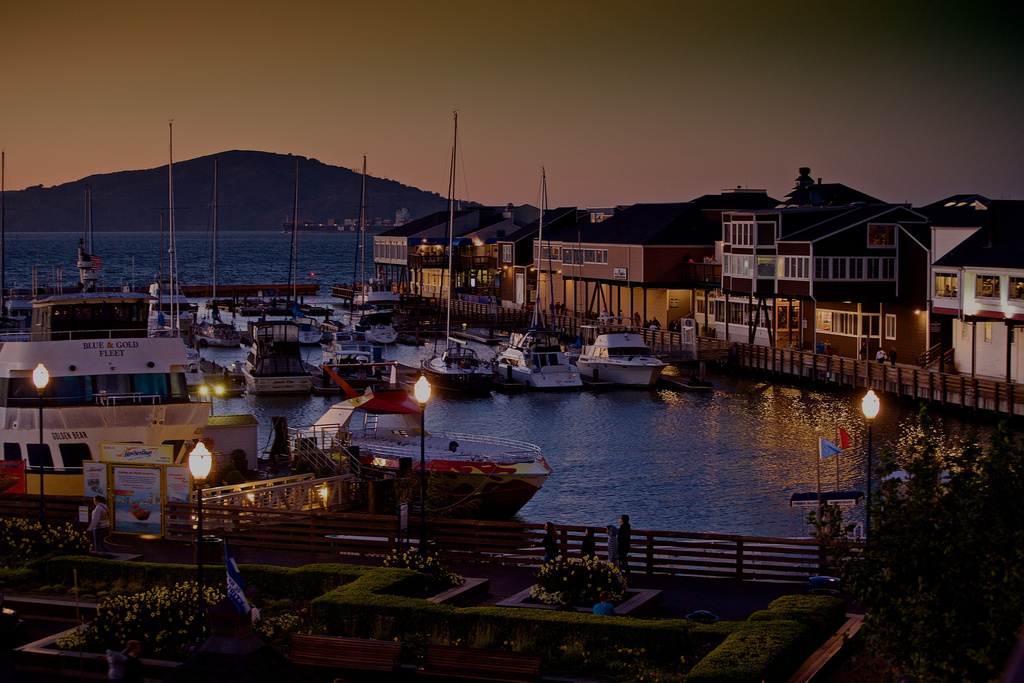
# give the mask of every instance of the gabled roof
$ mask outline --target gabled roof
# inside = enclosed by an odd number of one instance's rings
[[[583,240],[589,244],[681,245],[713,245],[720,236],[720,224],[710,219],[695,203],[635,204],[598,223],[586,223],[581,229]],[[577,226],[573,224],[552,235],[552,240],[557,238],[575,242]]]
[[[785,234],[780,238],[787,241],[815,241],[857,225],[873,221],[886,222],[897,222],[909,230],[913,230],[914,238],[920,240],[927,237],[927,219],[911,210],[908,206],[900,204],[871,204],[846,207],[825,218],[798,231]]]
[[[986,223],[986,209],[990,200],[986,197],[976,194],[962,194],[951,196],[916,209],[920,213],[928,217],[935,227],[980,227]]]
[[[984,225],[934,263],[937,266],[982,268],[1004,268],[1024,270],[1024,201],[1016,200],[989,200],[987,211],[981,212],[987,219]]]
[[[717,194],[705,194],[695,199],[690,202],[705,211],[757,210],[775,208],[780,204],[779,200],[769,196],[765,190],[743,190],[737,187],[737,190],[724,192]]]

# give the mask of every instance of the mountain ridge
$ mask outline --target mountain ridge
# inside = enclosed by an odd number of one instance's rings
[[[325,225],[331,218],[338,222],[359,218],[362,174],[347,168],[325,164],[316,159],[287,154],[247,150],[232,150],[173,162],[175,229],[187,231],[206,230],[211,224],[214,160],[218,158],[218,231],[279,230],[293,219],[295,191],[295,164],[298,159],[298,220]],[[92,224],[95,232],[159,231],[163,214],[165,226],[169,200],[167,164],[156,168],[96,174],[48,188],[40,185],[4,193],[5,229],[14,232],[71,232],[85,229],[85,188],[91,188]],[[394,222],[397,210],[407,209],[411,220],[445,208],[447,200],[441,195],[368,175],[366,181],[367,223],[379,219]]]

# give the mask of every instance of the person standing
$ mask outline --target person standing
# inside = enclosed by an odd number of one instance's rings
[[[555,526],[551,521],[545,522],[545,533],[541,543],[544,550],[544,565],[558,556],[558,550],[555,535]]]
[[[581,558],[596,557],[596,551],[595,534],[594,529],[588,527],[586,530],[585,535],[581,543]]]
[[[618,544],[618,528],[615,524],[607,526],[607,562],[615,567],[619,567]]]
[[[143,679],[139,657],[141,650],[141,643],[136,640],[129,640],[124,651],[106,650],[106,658],[108,662],[108,681],[119,683],[141,683]]]
[[[94,507],[90,517],[90,521],[87,530],[92,533],[94,552],[99,553],[105,553],[110,551],[105,542],[105,538],[109,530],[109,512],[104,496],[98,495],[93,498]]]
[[[620,570],[628,579],[630,575],[630,570],[628,562],[628,555],[630,551],[631,537],[631,528],[628,514],[623,514],[620,519],[620,523],[617,536],[617,552]]]
[[[876,353],[875,359],[879,365],[884,365],[886,358],[886,353],[881,345]]]
[[[897,357],[897,352],[894,346],[888,354],[888,358],[892,367],[896,367]]]

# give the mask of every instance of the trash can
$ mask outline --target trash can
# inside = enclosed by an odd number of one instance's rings
[[[196,561],[198,562],[201,553],[202,560],[204,564],[225,564],[223,547],[224,543],[223,538],[212,536],[203,536],[202,539],[197,540],[198,545],[196,555]]]
[[[813,576],[808,579],[812,593],[834,595],[838,593],[841,585],[841,579],[836,577],[828,576]]]

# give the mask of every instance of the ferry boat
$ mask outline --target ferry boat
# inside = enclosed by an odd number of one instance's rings
[[[45,477],[45,495],[83,495],[83,463],[101,460],[101,444],[118,443],[173,446],[175,462],[184,462],[187,441],[202,438],[211,404],[190,399],[186,383],[186,349],[181,337],[148,337],[148,295],[143,293],[90,292],[45,296],[34,301],[28,340],[4,338],[0,344],[0,376],[4,389],[0,403],[0,435],[5,459],[26,462],[26,493],[40,493],[40,471]],[[50,374],[41,396],[33,381],[33,371],[42,364]]]
[[[486,436],[425,432],[422,446],[427,471],[431,477],[440,477],[454,505],[468,505],[476,517],[484,519],[509,519],[525,505],[543,485],[551,471],[538,446],[528,443]],[[420,467],[422,414],[419,404],[404,390],[391,389],[359,395],[351,391],[347,400],[334,404],[310,429],[299,431],[300,436],[333,450],[358,446],[358,457],[361,467],[382,470],[392,474],[399,472],[405,464],[411,463],[412,471],[417,472]]]
[[[667,365],[657,358],[628,318],[607,317],[598,324],[581,326],[582,347],[575,361],[581,376],[611,382],[616,385],[646,387],[654,386]]]
[[[301,394],[311,392],[312,376],[302,359],[298,325],[290,320],[258,321],[250,324],[253,341],[242,369],[247,392],[254,394]]]
[[[558,334],[553,331],[533,328],[512,333],[508,343],[496,356],[493,363],[493,373],[496,377],[520,382],[533,389],[548,390],[565,390],[580,389],[583,385],[578,368],[569,362],[558,341]]]

